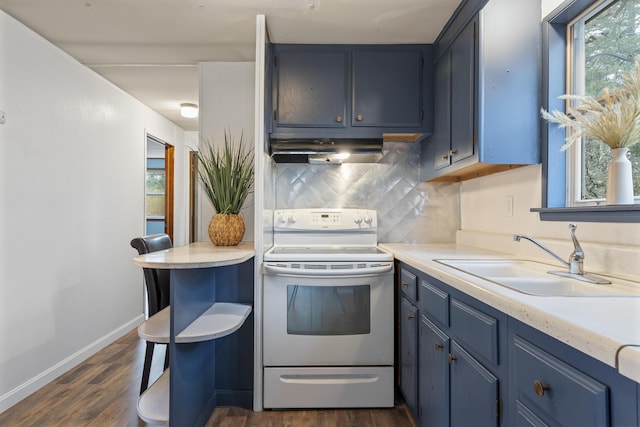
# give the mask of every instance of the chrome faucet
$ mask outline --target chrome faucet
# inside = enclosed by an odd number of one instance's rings
[[[514,234],[514,241],[518,242],[522,239],[528,240],[555,258],[568,267],[568,271],[549,271],[549,273],[580,280],[596,284],[610,284],[611,282],[605,279],[584,272],[583,264],[584,258],[584,252],[575,234],[575,232],[577,225],[572,222],[569,226],[569,230],[574,246],[574,251],[570,254],[568,262],[532,238],[522,235]]]

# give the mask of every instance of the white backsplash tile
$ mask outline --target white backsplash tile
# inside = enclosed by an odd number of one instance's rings
[[[327,207],[376,209],[378,216],[378,241],[388,243],[438,243],[455,242],[455,234],[459,224],[459,184],[443,183],[424,183],[419,181],[419,143],[384,142],[383,158],[376,164],[316,165],[300,164],[276,164],[276,209]]]

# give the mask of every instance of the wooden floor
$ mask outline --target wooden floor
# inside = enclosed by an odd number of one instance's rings
[[[0,426],[7,427],[90,426],[103,427],[146,426],[137,416],[136,405],[144,356],[144,343],[134,330],[84,362],[9,409],[0,415]],[[412,427],[413,423],[408,416],[404,405],[400,404],[390,409],[375,409],[280,411],[253,412],[247,409],[232,407],[220,407],[215,410],[207,424],[208,427],[348,427]],[[156,351],[151,377],[152,381],[161,374],[163,351]]]

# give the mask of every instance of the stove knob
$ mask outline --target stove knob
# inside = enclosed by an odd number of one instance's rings
[[[288,218],[289,219],[287,219],[289,223],[295,223],[297,219],[293,213],[289,213]]]
[[[358,215],[354,217],[354,222],[359,225],[360,224],[362,223],[362,218]]]
[[[280,212],[278,216],[279,223],[283,224],[287,222],[287,217],[285,213],[284,212]]]
[[[370,215],[366,215],[364,218],[365,223],[369,224],[370,226],[371,224],[373,220],[373,219]]]

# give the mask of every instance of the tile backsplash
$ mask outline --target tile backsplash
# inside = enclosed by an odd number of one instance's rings
[[[383,158],[376,164],[309,165],[305,164],[276,164],[275,196],[277,209],[310,208],[359,208],[376,209],[378,217],[378,241],[388,243],[434,243],[455,242],[456,232],[459,226],[459,184],[443,183],[420,183],[419,143],[385,142],[383,148]]]

